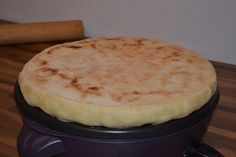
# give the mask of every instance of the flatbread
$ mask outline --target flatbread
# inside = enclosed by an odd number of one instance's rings
[[[154,125],[166,122],[172,119],[184,117],[203,106],[212,96],[215,92],[216,88],[216,73],[211,63],[196,53],[188,49],[159,40],[141,38],[119,37],[101,38],[94,38],[68,43],[57,45],[46,49],[32,58],[24,67],[19,76],[19,84],[24,97],[29,104],[40,108],[47,113],[61,120],[76,122],[92,126],[102,126],[116,128],[123,128],[140,126],[149,123]]]

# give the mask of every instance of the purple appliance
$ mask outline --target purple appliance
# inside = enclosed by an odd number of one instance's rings
[[[223,157],[223,155],[218,152],[213,148],[200,142],[205,133],[215,108],[219,100],[219,91],[217,90],[213,97],[202,108],[183,118],[167,122],[156,126],[150,125],[146,125],[139,127],[124,129],[117,129],[102,127],[93,127],[71,122],[62,122],[44,112],[39,108],[30,106],[25,100],[22,94],[17,82],[15,86],[14,96],[17,106],[19,109],[23,122],[23,126],[18,137],[17,146],[18,152],[20,157],[94,157],[98,156],[107,157],[184,157]]]

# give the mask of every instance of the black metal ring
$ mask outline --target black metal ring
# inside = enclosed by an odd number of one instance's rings
[[[92,126],[88,126],[73,122],[64,122],[57,119],[49,115],[40,109],[39,108],[30,106],[25,100],[21,92],[18,82],[15,85],[14,93],[14,97],[17,105],[19,109],[24,115],[29,117],[33,120],[47,127],[64,133],[81,136],[83,137],[100,138],[111,139],[109,138],[117,139],[122,138],[126,139],[135,138],[146,138],[156,136],[161,136],[176,132],[187,128],[192,126],[197,123],[210,116],[218,103],[220,95],[218,88],[215,93],[212,97],[203,107],[187,116],[186,117],[174,120],[161,124],[155,126],[150,124],[138,127],[123,129],[118,129]]]

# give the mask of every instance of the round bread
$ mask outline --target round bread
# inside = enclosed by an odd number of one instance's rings
[[[180,118],[188,115],[203,106],[212,96],[216,89],[216,76],[215,71],[211,63],[196,53],[182,47],[158,40],[142,38],[115,37],[111,38],[94,38],[68,43],[57,45],[46,49],[32,58],[24,67],[19,76],[19,84],[24,97],[29,104],[40,108],[47,113],[61,120],[67,121],[71,121],[93,126],[102,126],[116,128],[123,128],[139,126],[146,124],[159,124],[174,119]]]

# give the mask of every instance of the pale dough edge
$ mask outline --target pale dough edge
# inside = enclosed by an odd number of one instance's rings
[[[194,92],[186,98],[173,102],[162,104],[150,104],[137,106],[129,105],[131,106],[125,105],[117,106],[106,104],[96,105],[96,107],[92,104],[82,104],[78,102],[60,97],[55,95],[51,95],[42,91],[39,88],[33,87],[29,84],[27,84],[27,80],[23,77],[21,71],[18,82],[19,82],[20,88],[26,101],[33,106],[37,106],[50,115],[62,120],[71,121],[81,123],[85,125],[94,126],[104,126],[114,128],[121,128],[134,127],[149,123],[155,124],[159,124],[170,120],[179,118],[184,117],[195,111],[203,106],[214,95],[216,88],[216,81],[210,83],[206,86]]]

